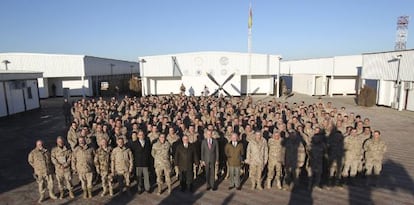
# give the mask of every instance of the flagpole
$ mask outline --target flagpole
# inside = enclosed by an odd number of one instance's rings
[[[248,68],[247,85],[247,95],[250,95],[251,93],[251,75],[252,57],[252,8],[251,3],[250,1],[249,10],[248,28],[248,64],[249,62]]]

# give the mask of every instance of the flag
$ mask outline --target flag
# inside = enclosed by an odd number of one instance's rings
[[[251,29],[252,27],[252,8],[250,3],[249,12],[248,25],[248,29]]]

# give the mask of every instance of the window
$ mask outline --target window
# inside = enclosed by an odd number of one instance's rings
[[[32,88],[31,87],[27,87],[27,93],[28,99],[32,99],[33,98],[32,93]]]

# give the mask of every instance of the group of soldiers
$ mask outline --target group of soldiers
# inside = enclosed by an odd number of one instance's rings
[[[382,161],[386,148],[378,130],[373,130],[370,120],[347,111],[345,107],[339,108],[334,107],[331,102],[325,103],[321,101],[313,104],[279,102],[276,98],[266,102],[259,100],[254,104],[251,97],[242,98],[228,97],[170,95],[168,96],[128,97],[119,100],[114,98],[107,100],[101,98],[88,100],[82,99],[75,102],[71,108],[71,123],[66,138],[68,148],[63,137],[57,137],[56,145],[50,153],[45,149],[41,140],[36,141],[36,148],[30,152],[28,160],[34,171],[34,175],[39,185],[40,201],[44,200],[46,183],[50,198],[57,199],[53,191],[53,175],[55,175],[59,190],[59,198],[64,198],[64,187],[68,190],[69,197],[74,198],[72,182],[72,174],[76,174],[80,180],[84,198],[92,198],[93,179],[100,175],[103,196],[114,194],[114,184],[118,183],[119,190],[129,192],[132,177],[136,178],[139,193],[143,188],[149,192],[151,188],[150,177],[155,175],[158,189],[157,193],[161,195],[163,182],[167,185],[167,192],[171,193],[171,177],[179,177],[182,190],[186,187],[192,190],[192,179],[198,177],[204,168],[208,189],[215,188],[218,177],[230,178],[230,189],[234,188],[241,189],[240,180],[249,178],[253,189],[272,188],[272,183],[279,189],[290,189],[299,183],[301,174],[306,173],[308,188],[321,187],[322,176],[328,176],[328,186],[340,185],[345,181],[351,184],[357,175],[367,175],[367,184],[375,185],[382,166]],[[211,150],[211,145],[215,145],[217,150],[211,152],[213,159],[211,166],[206,163],[205,150]],[[68,113],[67,101],[63,112]]]

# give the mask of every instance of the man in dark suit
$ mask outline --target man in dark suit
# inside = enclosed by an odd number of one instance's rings
[[[145,191],[150,192],[149,172],[148,169],[150,165],[151,161],[151,144],[147,138],[146,140],[143,131],[139,131],[138,134],[138,140],[131,142],[131,148],[134,160],[134,165],[136,169],[137,184],[138,188],[138,193],[141,194],[142,192],[142,187],[144,184]]]
[[[193,164],[199,165],[199,160],[196,153],[195,148],[191,143],[190,145],[189,141],[188,136],[184,135],[182,138],[182,143],[181,143],[177,146],[174,161],[175,161],[175,165],[178,166],[179,170],[179,175],[180,181],[181,191],[185,191],[187,187],[190,191],[194,191],[192,189],[193,175]]]
[[[212,138],[212,133],[211,131],[207,131],[205,135],[205,139],[202,141],[201,148],[201,165],[205,167],[206,175],[207,190],[213,189],[214,192],[216,189],[215,184],[214,186],[215,180],[215,166],[218,165],[219,155],[219,149],[217,140]]]

